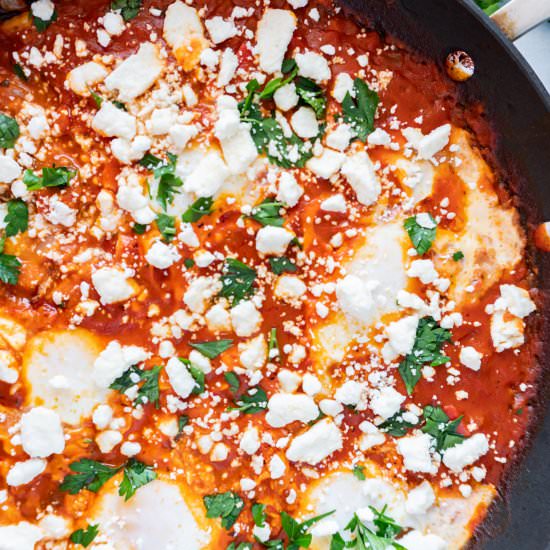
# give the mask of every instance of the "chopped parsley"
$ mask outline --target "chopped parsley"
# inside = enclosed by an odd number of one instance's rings
[[[191,393],[195,395],[201,395],[205,390],[205,375],[204,371],[192,363],[189,359],[183,358],[178,359],[185,365],[193,379],[195,383],[195,385],[192,390]]]
[[[232,542],[229,546],[227,546],[226,550],[252,550],[253,548],[253,543],[243,542],[239,543],[236,547],[236,543]]]
[[[238,376],[235,372],[231,371],[224,373],[224,377],[228,384],[232,393],[236,393],[239,391],[240,387],[240,380]]]
[[[364,472],[364,467],[357,465],[356,464],[353,468],[353,474],[357,479],[362,481],[366,479]]]
[[[394,437],[401,437],[405,436],[410,428],[412,428],[416,425],[403,419],[403,415],[406,411],[401,410],[397,413],[391,417],[387,419],[379,425],[378,424],[378,429]]]
[[[127,370],[110,385],[109,388],[124,393],[134,386],[138,384],[142,383],[138,390],[134,403],[145,404],[149,403],[154,404],[158,409],[160,396],[159,385],[159,376],[162,366],[155,366],[151,369],[147,370],[140,370],[135,364]]]
[[[76,176],[77,172],[66,167],[54,167],[46,167],[42,168],[42,176],[37,176],[32,170],[26,170],[24,174],[23,181],[27,187],[28,190],[38,190],[43,188],[58,187],[64,187],[68,185],[72,179]]]
[[[203,355],[209,358],[209,359],[213,359],[217,357],[228,349],[233,345],[233,340],[229,339],[220,339],[222,340],[199,342],[189,342],[189,345],[198,351]]]
[[[236,406],[230,410],[236,410],[244,414],[256,414],[266,409],[268,401],[266,392],[259,386],[255,386],[250,388],[235,401]]]
[[[20,274],[21,263],[16,256],[4,253],[5,237],[0,240],[0,280],[4,283],[13,285],[17,284]]]
[[[442,452],[460,443],[464,440],[465,436],[456,432],[461,422],[463,417],[461,416],[451,421],[448,416],[441,407],[429,405],[424,408],[423,414],[425,421],[425,425],[421,428],[423,432],[431,435],[436,441],[436,451]]]
[[[44,20],[36,16],[32,17],[33,24],[38,31],[41,32],[45,31],[53,22],[57,20],[58,16],[57,12],[54,8],[51,18],[48,20]]]
[[[254,522],[256,526],[260,527],[264,526],[267,518],[265,511],[266,505],[259,503],[254,503],[251,508],[252,517]]]
[[[458,251],[454,253],[452,257],[455,262],[457,262],[463,259],[464,257],[464,255],[462,251]]]
[[[295,81],[297,95],[300,97],[301,103],[305,104],[313,109],[318,119],[325,118],[327,101],[323,91],[315,82],[307,78],[299,76]]]
[[[253,292],[253,287],[257,274],[255,270],[237,259],[231,258],[226,258],[221,279],[222,284],[222,288],[219,295],[223,297],[228,298],[233,306],[250,296]]]
[[[429,220],[433,223],[433,227],[426,227],[418,223],[417,216],[413,216],[406,219],[404,223],[405,228],[414,247],[419,255],[424,255],[431,247],[436,236],[436,231],[437,225],[432,216],[428,214]]]
[[[280,352],[278,340],[277,335],[277,328],[272,328],[269,333],[268,346],[268,360],[272,360],[280,357]]]
[[[379,97],[377,93],[369,88],[366,82],[359,78],[355,78],[353,86],[353,97],[348,91],[342,103],[343,117],[345,122],[350,124],[351,128],[355,135],[360,141],[365,142],[368,135],[374,131],[374,121],[376,112],[379,102]]]
[[[157,476],[153,468],[134,458],[131,458],[124,467],[123,479],[119,487],[119,495],[124,497],[125,502],[128,500],[134,495],[136,490],[154,480]]]
[[[221,518],[221,524],[223,528],[230,529],[234,524],[241,512],[244,506],[244,502],[240,496],[234,492],[230,491],[226,492],[203,496],[204,505],[207,511],[206,517],[211,518]]]
[[[420,319],[417,329],[414,346],[412,352],[399,364],[399,372],[405,384],[407,391],[410,395],[421,376],[421,370],[424,365],[437,366],[441,365],[449,361],[449,358],[441,353],[441,349],[443,345],[451,340],[451,335],[450,331],[439,326],[437,322],[430,316]]]
[[[260,223],[262,226],[271,226],[282,227],[284,223],[284,219],[280,214],[280,210],[284,207],[283,203],[269,198],[267,198],[258,205],[253,207],[249,217]]]
[[[111,0],[111,10],[119,10],[122,16],[125,21],[129,21],[137,16],[141,7],[141,0]]]
[[[397,550],[406,550],[394,539],[404,530],[393,519],[385,514],[386,506],[381,512],[370,506],[374,516],[372,521],[376,530],[372,530],[363,523],[356,514],[346,526],[344,530],[354,537],[350,539],[349,535],[344,538],[340,533],[333,535],[330,548],[332,550],[341,550],[349,548],[359,550],[384,550],[391,547]]]
[[[149,170],[153,170],[154,176],[158,181],[157,195],[156,199],[165,211],[168,206],[172,202],[175,195],[183,185],[183,181],[175,174],[177,160],[177,156],[171,153],[167,153],[168,160],[164,161],[153,155],[148,153],[140,160],[139,164]]]
[[[293,81],[298,73],[297,63],[292,59],[287,59],[283,61],[281,71],[286,75],[283,77],[279,77],[272,79],[268,82],[267,82],[262,91],[258,93],[258,99],[262,100],[271,99],[277,90]]]
[[[6,149],[13,148],[15,143],[20,135],[20,129],[18,124],[16,120],[0,112],[0,149]]]
[[[89,525],[84,529],[79,529],[74,531],[70,536],[70,541],[75,544],[79,544],[86,548],[90,545],[99,532],[99,527],[98,523],[93,525]]]
[[[135,234],[140,235],[144,234],[147,229],[147,225],[143,224],[135,223],[134,224],[132,227],[133,230]]]
[[[72,463],[69,467],[75,474],[67,474],[60,486],[60,490],[72,494],[77,494],[80,490],[85,489],[95,493],[110,479],[119,472],[121,468],[105,464],[89,459],[83,459]]]
[[[193,223],[198,221],[204,216],[212,213],[213,197],[201,197],[194,202],[182,215],[181,218],[183,222]]]
[[[162,213],[157,216],[156,223],[157,227],[162,237],[165,242],[171,242],[176,234],[175,217]]]
[[[20,64],[16,63],[13,66],[13,70],[14,74],[24,81],[28,81],[28,77],[25,72],[23,68]]]
[[[287,547],[288,550],[297,550],[300,548],[309,548],[312,540],[312,536],[308,531],[314,524],[334,513],[334,510],[311,518],[300,523],[284,511],[280,513],[281,525],[288,539],[289,544]],[[283,548],[282,543],[281,546],[277,545],[278,541],[269,541],[276,544],[267,547],[276,548]]]
[[[184,266],[188,269],[192,268],[195,264],[194,260],[191,258],[186,258],[183,263],[184,263]]]
[[[14,199],[7,202],[7,213],[4,219],[4,223],[6,224],[5,233],[7,237],[11,237],[20,232],[22,233],[26,231],[28,227],[28,208],[25,202],[20,199]]]
[[[297,267],[291,260],[284,256],[280,257],[272,257],[268,260],[272,271],[277,275],[287,272],[292,273],[297,271]]]
[[[189,417],[186,415],[180,415],[178,419],[178,433],[176,434],[176,438],[178,438],[183,432],[184,427],[189,423]]]

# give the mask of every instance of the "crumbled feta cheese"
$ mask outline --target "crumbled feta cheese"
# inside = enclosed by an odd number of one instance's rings
[[[243,300],[233,307],[230,312],[233,329],[238,336],[245,337],[250,336],[260,329],[262,318],[261,314],[257,309],[254,303],[250,300]]]
[[[340,308],[347,314],[357,320],[366,322],[370,320],[375,306],[369,283],[354,275],[348,275],[342,279],[339,279],[336,284],[336,294]]]
[[[295,176],[291,173],[286,171],[281,173],[278,185],[277,200],[282,202],[289,207],[294,207],[298,202],[304,191],[302,187],[297,182]]]
[[[105,305],[125,301],[134,295],[135,291],[133,286],[129,283],[131,271],[127,270],[122,270],[110,267],[104,267],[93,272],[91,278],[95,289],[99,294],[101,303]]]
[[[438,471],[438,466],[432,460],[431,454],[432,442],[432,437],[428,434],[422,433],[422,434],[407,436],[397,439],[397,450],[403,458],[403,462],[405,469],[414,472],[418,472],[434,474]]]
[[[205,21],[205,25],[210,35],[211,39],[215,44],[219,44],[232,37],[238,35],[238,30],[233,21],[229,20],[224,20],[221,16],[216,16]]]
[[[61,453],[65,447],[65,443],[64,434],[59,415],[52,410],[45,407],[39,406],[32,409],[21,416],[21,443],[24,450],[31,458],[44,458],[54,454]]]
[[[319,410],[313,399],[309,396],[304,394],[280,393],[275,393],[270,398],[268,404],[268,410],[266,414],[266,422],[271,426],[276,428],[285,426],[296,421],[307,423],[317,418],[319,414]]]
[[[388,337],[388,349],[385,355],[390,361],[401,355],[406,355],[411,353],[414,345],[419,319],[416,315],[404,317],[397,321],[388,324],[386,328],[386,333]]]
[[[166,269],[171,266],[181,258],[181,256],[173,245],[166,244],[159,240],[157,240],[152,245],[147,252],[145,256],[146,259],[149,264],[159,269]]]
[[[347,209],[346,201],[344,195],[339,193],[329,197],[321,202],[320,207],[322,211],[332,212],[345,213]]]
[[[282,459],[277,455],[273,455],[269,463],[269,470],[271,479],[278,479],[284,476],[286,469],[286,465]]]
[[[94,424],[98,429],[102,430],[106,428],[110,423],[113,417],[113,412],[112,408],[108,405],[99,405],[94,411],[92,417]]]
[[[150,354],[144,349],[137,346],[121,346],[119,342],[115,340],[110,342],[104,350],[99,355],[94,362],[93,368],[92,377],[96,385],[101,388],[107,388],[118,378],[132,366],[141,363],[149,358]]]
[[[241,450],[242,450],[249,455],[253,455],[257,452],[261,445],[257,428],[253,427],[250,427],[246,429],[241,438],[239,446]]]
[[[443,456],[443,463],[453,472],[458,473],[468,466],[475,462],[489,451],[489,446],[487,438],[483,433],[476,433],[462,442],[452,447],[445,450]]]
[[[220,69],[219,68],[218,78],[216,83],[218,87],[223,87],[230,83],[234,76],[239,63],[238,58],[231,48],[226,48],[223,52],[221,56]]]
[[[293,113],[290,120],[292,128],[299,137],[308,139],[316,137],[319,132],[319,126],[315,112],[309,107],[303,106]]]
[[[54,15],[55,10],[55,6],[51,0],[37,0],[31,4],[30,8],[33,16],[41,20],[46,22],[51,21]]]
[[[432,507],[435,502],[435,494],[431,484],[425,480],[408,493],[405,508],[408,513],[414,515],[423,515]]]
[[[230,174],[228,167],[219,154],[215,151],[211,151],[202,157],[198,164],[185,180],[184,186],[186,191],[195,194],[199,197],[210,197],[214,195],[219,191]]]
[[[370,404],[371,408],[376,415],[382,417],[383,419],[387,419],[395,415],[399,411],[401,404],[405,401],[406,397],[398,392],[392,386],[385,386],[380,389],[373,390]]]
[[[512,314],[520,318],[524,318],[537,309],[536,306],[530,298],[528,291],[515,285],[508,284],[500,285],[500,298],[497,299],[494,305],[496,311],[506,309]]]
[[[307,168],[311,170],[315,175],[321,178],[328,179],[338,172],[341,168],[346,158],[344,154],[327,148],[325,148],[321,155],[313,157],[306,163]]]
[[[206,312],[205,317],[209,330],[213,331],[213,332],[229,330],[231,327],[231,320],[230,315],[226,308],[223,304],[219,303],[213,306]]]
[[[313,466],[320,462],[337,450],[341,449],[343,445],[343,440],[341,432],[334,422],[327,418],[319,421],[305,432],[295,437],[292,441],[286,453],[288,460],[295,462],[304,462]]]
[[[65,227],[70,227],[74,225],[76,221],[76,211],[61,201],[56,195],[49,198],[49,210],[45,217],[49,222],[55,225],[62,225]]]
[[[256,248],[261,254],[281,256],[285,253],[288,246],[294,238],[294,234],[288,230],[282,227],[268,226],[264,226],[256,233]]]
[[[520,318],[511,316],[505,312],[500,311],[496,311],[491,317],[490,329],[493,345],[498,353],[506,350],[522,346],[524,342],[524,322]]]
[[[102,453],[108,453],[112,451],[122,440],[122,435],[119,431],[115,430],[107,430],[100,433],[96,436],[95,441],[99,448]]]
[[[419,143],[417,148],[418,152],[418,156],[422,159],[428,160],[443,149],[449,142],[451,131],[451,124],[445,124],[435,129],[427,135],[423,136]]]
[[[268,8],[264,12],[261,19],[258,23],[256,34],[256,51],[258,55],[258,59],[261,70],[267,73],[273,73],[280,70],[283,62],[286,51],[291,40],[297,24],[295,15],[291,11],[285,10]]]
[[[17,162],[12,158],[6,155],[0,154],[0,183],[10,183],[16,179],[21,175],[21,168]]]
[[[340,151],[344,151],[348,147],[351,140],[353,139],[354,135],[349,125],[345,123],[340,123],[334,130],[329,133],[326,138],[326,142],[327,146]]]
[[[444,550],[449,547],[448,543],[443,539],[437,535],[429,533],[430,534],[424,534],[417,530],[411,530],[399,539],[399,543],[409,550]]]
[[[274,289],[274,295],[278,298],[290,303],[296,302],[298,300],[306,293],[307,287],[299,277],[292,275],[280,275],[277,280]]]
[[[108,101],[103,101],[101,107],[95,115],[92,121],[92,128],[97,132],[106,137],[118,137],[130,140],[136,135],[136,120],[134,116],[117,107],[112,103]]]
[[[411,264],[410,268],[406,272],[409,277],[414,278],[418,278],[424,284],[429,284],[434,282],[438,278],[438,274],[434,267],[433,261],[429,260],[414,260]]]
[[[69,72],[67,76],[66,82],[69,88],[78,95],[85,96],[90,95],[90,87],[103,81],[108,73],[105,67],[99,63],[91,61],[78,66]]]
[[[186,366],[178,358],[172,357],[168,362],[165,368],[167,374],[171,385],[175,392],[182,398],[187,398],[191,393],[195,387],[196,383]]]
[[[46,470],[47,463],[45,460],[36,458],[20,462],[16,462],[7,473],[6,478],[6,482],[8,486],[17,487],[28,483]],[[2,528],[0,528],[0,536],[8,533],[2,533]],[[15,550],[23,547],[18,547],[15,546],[11,547]],[[34,544],[33,543],[33,546],[24,547],[29,549],[34,548]]]
[[[459,359],[462,364],[468,368],[472,370],[476,371],[480,370],[483,354],[477,351],[474,347],[470,346],[465,346],[461,348],[460,353]]]
[[[220,291],[222,286],[218,278],[201,276],[191,281],[191,282],[183,297],[183,301],[192,312],[202,314],[206,311],[209,301]]]
[[[239,344],[238,348],[240,353],[239,358],[242,366],[251,371],[260,369],[265,365],[267,357],[267,347],[264,336],[260,334],[254,338]]]
[[[332,96],[341,104],[348,93],[351,95],[353,94],[353,88],[354,82],[350,75],[346,73],[342,72],[337,75],[332,92]]]
[[[282,111],[287,111],[297,106],[299,99],[299,97],[296,92],[296,85],[292,82],[283,86],[276,90],[273,96],[274,101],[277,108]]]
[[[321,55],[312,51],[308,51],[304,53],[299,53],[295,55],[295,60],[297,64],[299,73],[302,76],[320,82],[328,80],[331,76],[331,72],[328,61]]]
[[[287,369],[284,369],[278,372],[277,377],[281,388],[284,392],[289,393],[295,392],[301,382],[301,378],[300,375],[294,372]]]
[[[366,206],[373,204],[378,198],[381,191],[381,186],[375,171],[374,166],[366,152],[362,151],[349,156],[343,165],[341,171],[350,185],[354,190],[360,203]]]

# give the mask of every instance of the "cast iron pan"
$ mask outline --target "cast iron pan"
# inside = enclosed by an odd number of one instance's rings
[[[528,231],[550,218],[550,97],[528,64],[494,24],[468,0],[338,0],[356,17],[401,40],[442,67],[447,54],[462,49],[473,58],[476,68],[474,77],[460,85],[464,101],[482,101],[496,133],[495,153],[503,170],[501,176],[507,178],[510,186],[520,198],[518,205]],[[538,330],[541,340],[538,359],[541,369],[540,400],[532,405],[538,410],[538,419],[533,425],[523,461],[510,467],[508,478],[500,489],[501,499],[492,507],[488,519],[477,532],[471,548],[489,550],[550,550],[550,411],[547,412],[550,383],[550,314],[540,316]],[[539,272],[539,286],[546,312],[550,311],[550,255],[531,250],[531,257]],[[16,8],[24,5],[24,0],[1,0],[0,17],[8,15],[2,8]]]
[[[442,67],[448,53],[463,49],[473,58],[476,68],[474,77],[460,86],[464,102],[478,100],[483,103],[497,136],[495,153],[503,169],[502,174],[520,198],[518,205],[528,232],[539,223],[550,220],[550,97],[532,70],[511,43],[482,12],[467,0],[340,0],[356,17],[401,40]],[[539,284],[547,311],[539,321],[541,343],[538,358],[541,369],[541,388],[538,402],[533,404],[539,415],[533,425],[523,461],[510,467],[508,477],[500,490],[501,499],[491,509],[488,519],[477,532],[471,548],[490,550],[550,550],[550,412],[548,408],[550,373],[550,299],[550,255],[531,250],[532,258],[539,269]]]

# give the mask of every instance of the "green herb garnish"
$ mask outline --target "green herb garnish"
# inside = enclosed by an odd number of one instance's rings
[[[84,529],[79,529],[73,532],[70,536],[70,541],[75,544],[79,544],[86,548],[88,547],[97,535],[99,531],[99,524],[89,525]]]
[[[58,187],[64,187],[68,185],[72,179],[76,176],[77,172],[66,167],[54,167],[46,167],[42,168],[42,176],[38,176],[30,170],[26,170],[24,174],[23,181],[27,187],[28,190],[38,190],[43,188]]]
[[[122,16],[125,21],[129,21],[137,16],[141,7],[141,0],[111,0],[111,10],[120,10]]]
[[[204,505],[207,511],[206,517],[211,518],[221,518],[221,524],[223,528],[230,529],[234,524],[241,512],[244,506],[244,502],[240,496],[234,492],[230,491],[226,492],[203,496]]]
[[[0,148],[8,149],[13,147],[18,138],[20,134],[20,129],[18,124],[16,120],[0,112]]]
[[[374,121],[376,112],[379,102],[379,97],[377,93],[369,88],[368,84],[359,78],[355,78],[353,86],[353,97],[348,91],[342,103],[342,108],[344,121],[348,123],[359,140],[365,142],[368,135],[374,131]]]
[[[222,289],[218,295],[229,299],[232,307],[249,296],[253,293],[253,287],[257,274],[255,270],[237,259],[231,258],[226,258],[224,265],[221,279],[222,285]]]
[[[194,202],[182,215],[181,218],[183,222],[193,223],[198,221],[204,216],[212,213],[213,197],[201,197]]]
[[[442,452],[460,443],[464,440],[465,436],[456,432],[461,422],[463,417],[461,416],[451,421],[448,416],[441,407],[428,405],[424,409],[423,414],[425,421],[425,425],[420,429],[425,433],[429,434],[436,439],[436,451]]]
[[[436,236],[436,222],[430,214],[429,218],[433,223],[433,227],[428,228],[424,227],[417,222],[416,216],[409,217],[404,221],[404,226],[414,247],[419,255],[424,255],[431,247]]]
[[[284,256],[280,257],[270,257],[268,260],[272,271],[277,275],[287,272],[292,273],[297,271],[297,267],[291,260]]]
[[[229,339],[222,339],[222,340],[199,342],[189,342],[189,345],[198,351],[203,355],[211,359],[215,358],[228,349],[233,345],[233,340]]]

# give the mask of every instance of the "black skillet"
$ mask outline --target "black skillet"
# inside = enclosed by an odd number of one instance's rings
[[[520,198],[519,206],[525,225],[529,231],[540,223],[550,219],[550,97],[529,66],[504,34],[469,0],[339,0],[357,17],[376,27],[379,31],[395,36],[443,67],[448,54],[457,50],[466,51],[474,61],[476,69],[473,77],[464,83],[456,84],[462,89],[464,101],[479,100],[483,102],[498,137],[496,152],[504,177],[509,176],[510,184]],[[550,413],[546,414],[550,383],[550,331],[550,312],[538,319],[541,341],[538,360],[542,370],[539,401],[532,404],[538,412],[538,421],[533,424],[524,460],[510,466],[508,478],[500,490],[501,498],[492,508],[488,519],[477,532],[471,548],[490,550],[550,550]],[[532,249],[532,259],[539,269],[539,285],[546,303],[546,312],[550,311],[550,255]],[[0,17],[9,15],[1,9],[23,7],[25,0],[0,0]]]
[[[512,187],[519,197],[519,209],[528,232],[539,223],[550,220],[550,97],[530,67],[503,33],[469,0],[340,0],[356,17],[373,25],[380,31],[396,37],[443,67],[448,53],[460,50],[467,52],[474,61],[476,69],[473,77],[464,83],[457,84],[463,92],[464,101],[481,100],[486,107],[488,116],[497,134],[496,154],[503,171],[502,177],[508,176]],[[542,371],[539,401],[533,404],[538,413],[538,421],[534,422],[523,461],[510,466],[505,484],[499,488],[501,497],[491,510],[488,519],[477,532],[472,548],[491,550],[550,550],[550,410],[547,414],[550,380],[550,313],[550,255],[532,250],[532,259],[539,268],[539,288],[543,290],[547,314],[540,318],[541,345],[538,360]]]

